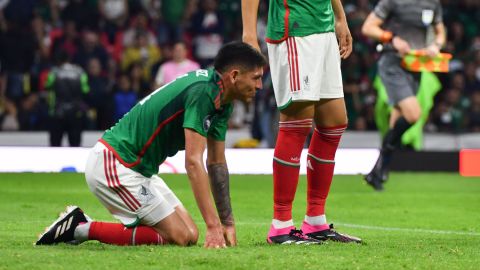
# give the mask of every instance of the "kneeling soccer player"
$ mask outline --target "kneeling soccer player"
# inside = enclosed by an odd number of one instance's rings
[[[225,156],[225,138],[228,120],[232,112],[232,100],[250,102],[254,97],[257,89],[262,87],[261,79],[266,62],[263,56],[247,44],[240,42],[226,44],[218,53],[212,69],[194,71],[181,76],[171,83],[158,89],[142,100],[116,124],[106,132],[89,154],[85,175],[89,188],[120,223],[112,223],[93,221],[78,207],[72,206],[40,236],[36,245],[48,245],[62,242],[77,244],[87,240],[97,240],[103,243],[119,245],[174,244],[184,246],[195,244],[198,239],[198,230],[191,217],[176,196],[157,174],[159,165],[179,151],[185,149],[185,166],[196,201],[206,225],[205,248],[215,248],[236,245],[236,234],[229,193],[229,176]],[[207,146],[207,172],[203,163],[203,154]],[[210,191],[214,196],[217,212],[211,198]]]

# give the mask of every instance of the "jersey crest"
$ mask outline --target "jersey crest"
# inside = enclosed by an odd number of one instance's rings
[[[208,115],[204,118],[203,123],[203,128],[204,132],[208,132],[208,130],[209,130],[212,123],[213,117],[212,115]]]

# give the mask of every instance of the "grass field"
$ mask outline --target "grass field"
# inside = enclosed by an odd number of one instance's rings
[[[480,178],[463,178],[454,174],[427,174],[393,173],[384,193],[377,193],[362,183],[359,176],[336,176],[327,206],[328,220],[334,223],[339,231],[359,236],[365,240],[364,245],[331,243],[320,246],[269,246],[265,240],[271,216],[271,176],[231,176],[232,202],[237,223],[238,247],[221,250],[205,250],[201,245],[185,248],[166,246],[117,247],[91,242],[76,246],[61,245],[36,247],[32,245],[39,233],[56,218],[57,213],[63,210],[66,204],[77,204],[94,219],[112,221],[113,219],[88,190],[82,174],[0,174],[0,269],[193,269],[426,269],[478,269],[480,265]],[[163,177],[189,210],[198,224],[201,232],[200,243],[203,243],[204,227],[185,176],[181,175],[164,175]],[[294,207],[294,220],[299,224],[304,216],[306,180],[302,176]]]

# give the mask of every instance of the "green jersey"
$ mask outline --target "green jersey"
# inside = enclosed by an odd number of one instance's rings
[[[178,151],[185,149],[185,141],[184,128],[190,128],[204,137],[208,136],[216,140],[225,141],[227,125],[233,109],[232,103],[221,106],[220,102],[223,89],[219,74],[211,68],[207,70],[197,70],[181,76],[172,82],[156,90],[138,103],[111,128],[107,130],[100,141],[113,151],[119,161],[125,166],[140,173],[148,178],[158,172],[159,165],[168,157],[175,155]]]
[[[266,37],[266,41],[270,43],[278,43],[290,36],[298,36],[300,37],[318,33],[334,32],[334,15],[331,0],[270,0],[270,3],[268,15],[268,21]]]

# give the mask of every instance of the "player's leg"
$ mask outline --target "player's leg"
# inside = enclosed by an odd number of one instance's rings
[[[110,244],[125,245],[158,244],[175,244],[184,246],[196,242],[197,238],[192,234],[192,230],[184,220],[185,211],[178,199],[159,176],[146,177],[125,167],[117,161],[112,152],[107,149],[103,149],[104,154],[103,165],[105,173],[99,177],[92,177],[92,175],[86,174],[88,184],[90,188],[111,213],[125,225],[100,222],[92,222],[88,234],[88,239]]]
[[[388,178],[389,169],[393,153],[400,145],[402,136],[411,126],[417,122],[421,115],[421,109],[417,99],[415,96],[410,96],[400,101],[392,111],[390,118],[390,127],[383,139],[380,154],[371,173],[365,179],[377,190],[382,190],[383,186],[382,182],[385,182]]]
[[[307,212],[302,227],[302,231],[308,236],[321,241],[328,240],[347,242],[361,242],[358,238],[340,234],[334,231],[327,223],[325,212],[325,205],[333,177],[335,164],[335,156],[341,137],[347,126],[347,116],[343,94],[343,90],[338,43],[333,33],[328,33],[311,36],[311,42],[324,49],[318,60],[319,64],[314,70],[316,71],[315,76],[310,75],[309,84],[317,91],[319,99],[315,104],[314,120],[316,128],[314,130],[308,151],[307,162]]]
[[[198,240],[199,234],[198,229],[191,216],[188,212],[183,205],[178,205],[180,206],[175,207],[175,211],[180,217],[183,222],[186,226],[189,233],[189,238],[190,244],[196,244]]]
[[[301,233],[295,230],[292,218],[292,206],[298,182],[300,166],[300,157],[306,139],[311,129],[314,111],[313,102],[306,100],[295,102],[292,92],[301,92],[299,81],[300,75],[298,68],[298,55],[295,51],[295,42],[294,38],[291,38],[279,44],[268,44],[272,80],[274,88],[277,105],[280,109],[279,129],[273,159],[274,212],[272,223],[267,238],[268,243],[307,243]]]
[[[77,114],[76,112],[72,112],[68,117],[69,118],[67,132],[69,144],[72,147],[79,147],[81,143],[81,135],[83,128],[84,122],[83,113],[81,113]]]
[[[285,235],[289,235],[294,227],[292,216],[292,206],[299,179],[300,161],[301,153],[307,137],[311,129],[314,108],[312,102],[299,102],[290,104],[288,107],[280,112],[280,116],[279,129],[274,154],[273,163],[274,213],[272,223],[267,240],[270,242],[276,242],[285,240]]]
[[[50,146],[58,147],[61,146],[62,139],[63,135],[62,120],[61,118],[55,115],[54,115],[50,118],[49,123],[49,134]]]
[[[333,177],[335,164],[335,156],[341,137],[347,126],[347,119],[344,98],[320,100],[315,108],[315,129],[309,147],[307,161],[307,212],[302,226],[302,230],[306,235],[321,241],[328,240],[343,242],[362,242],[359,238],[339,233],[333,230],[333,227],[327,223],[325,212],[325,206]]]
[[[80,243],[87,240],[97,240],[104,243],[120,245],[163,244],[169,243],[181,245],[186,245],[196,241],[182,218],[184,209],[178,208],[181,214],[177,213],[174,208],[147,178],[125,167],[118,162],[111,151],[98,142],[90,153],[87,163],[85,176],[90,189],[100,201],[121,223],[100,222],[92,221],[84,216],[83,212],[77,207],[61,216],[38,240],[36,244],[53,244],[61,242]]]
[[[189,244],[195,244],[198,240],[198,229],[191,216],[174,193],[158,175],[151,176],[150,183],[152,188],[165,199],[168,204],[174,207],[175,213],[180,219],[182,224],[186,227],[178,228],[184,230],[183,232],[187,234],[187,239]],[[184,236],[185,235],[181,235],[179,241],[183,240]],[[155,225],[155,228],[159,228],[156,230],[164,230]],[[171,235],[172,233],[179,234],[175,232],[171,232],[166,235]]]
[[[343,97],[343,89],[338,45],[334,34],[323,34],[315,37],[314,42],[319,45],[325,48],[322,60],[323,65],[317,68],[317,76],[311,79],[311,85],[318,89],[320,100],[315,103],[314,119],[316,128],[315,127],[309,147],[307,159],[307,212],[304,225],[307,224],[328,228],[325,216],[325,204],[329,191],[333,175],[335,163],[335,155],[341,137],[347,125],[347,118],[345,104]],[[308,232],[307,227],[301,227]]]
[[[321,100],[315,107],[315,127],[309,147],[307,159],[307,179],[308,183],[307,192],[307,212],[306,221],[312,218],[311,224],[326,225],[325,212],[325,204],[329,191],[333,176],[335,164],[335,156],[341,137],[347,126],[347,119],[345,105],[343,97],[336,99],[329,99]],[[313,219],[317,220],[313,223]]]
[[[307,137],[311,130],[314,107],[311,102],[301,102],[297,103],[293,103],[287,108],[280,112],[279,130],[274,153],[273,168],[274,192],[274,225],[280,225],[279,228],[284,227],[282,223],[290,223],[293,227],[292,216],[292,206],[298,182],[300,166],[300,157]]]
[[[193,244],[196,242],[184,221],[182,216],[178,212],[183,210],[176,210],[161,220],[153,226],[137,225],[131,227],[127,227],[122,223],[117,223],[93,221],[89,221],[78,225],[74,234],[75,240],[81,242],[88,240],[97,240],[103,243],[117,245],[149,245],[174,244],[182,246]]]
[[[415,73],[409,72],[403,69],[400,64],[401,58],[394,53],[384,53],[379,60],[379,75],[382,81],[385,86],[390,104],[394,104],[395,108],[390,117],[390,128],[383,139],[380,154],[375,164],[370,173],[365,176],[365,180],[377,191],[383,190],[383,182],[387,181],[390,161],[394,150],[400,145],[401,138],[405,131],[419,119],[421,115],[421,111],[420,106],[416,98],[416,94],[420,83],[420,73]]]

